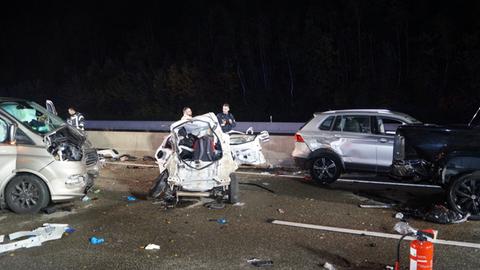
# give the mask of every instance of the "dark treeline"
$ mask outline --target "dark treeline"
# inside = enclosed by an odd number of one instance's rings
[[[45,1],[4,9],[0,22],[0,95],[28,98],[40,101],[51,97],[63,113],[68,105],[75,105],[90,119],[118,119],[171,120],[179,118],[183,106],[191,106],[195,114],[219,110],[224,101],[229,102],[236,117],[244,121],[268,121],[271,114],[274,121],[305,121],[316,111],[347,108],[388,108],[407,112],[421,120],[432,122],[466,122],[480,104],[480,2],[450,1],[337,0],[333,1],[215,1],[186,0],[182,1],[133,1],[129,3],[99,1],[95,4],[60,2],[55,4]]]

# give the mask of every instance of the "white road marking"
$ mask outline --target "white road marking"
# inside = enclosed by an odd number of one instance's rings
[[[320,230],[334,232],[352,234],[356,235],[378,237],[383,238],[396,239],[400,239],[403,235],[368,231],[351,229],[336,227],[325,226],[310,224],[300,223],[278,220],[274,220],[270,223],[279,225],[290,226],[303,228]],[[480,244],[476,243],[456,241],[436,239],[431,242],[438,244],[454,246],[465,247],[480,249]],[[407,240],[414,240],[417,238],[408,236],[403,239]]]
[[[371,184],[386,185],[401,186],[420,187],[431,188],[439,188],[441,189],[443,187],[436,185],[417,184],[403,183],[389,182],[371,181],[365,180],[349,179],[345,179],[341,178],[336,181],[339,182],[352,183]],[[306,178],[304,176],[296,175],[280,175],[267,173],[245,172],[241,172],[237,171],[236,174],[253,175],[261,176],[274,177],[291,178],[302,179]]]

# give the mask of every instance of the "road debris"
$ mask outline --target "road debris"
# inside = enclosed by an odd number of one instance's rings
[[[135,196],[131,195],[127,197],[127,200],[130,201],[136,201],[137,199]]]
[[[271,260],[264,260],[256,258],[250,258],[252,259],[248,259],[247,262],[248,263],[256,267],[272,267],[273,265],[273,261]]]
[[[52,206],[48,206],[50,207],[46,207],[41,210],[46,214],[51,214],[56,212],[57,211],[56,207]]]
[[[443,205],[435,205],[430,207],[418,208],[405,208],[400,212],[395,215],[396,219],[401,213],[403,216],[402,220],[405,220],[409,218],[415,218],[420,219],[431,222],[441,224],[456,224],[464,222],[468,220],[471,214],[462,214],[447,208]]]
[[[233,206],[237,206],[240,207],[245,206],[245,203],[243,202],[238,202],[234,204],[233,205]]]
[[[394,205],[396,204],[359,204],[360,209],[361,208],[372,209],[390,209],[396,206]]]
[[[105,242],[104,238],[98,238],[94,236],[89,239],[89,240],[91,244],[95,245],[99,245]]]
[[[101,190],[100,189],[96,189],[94,192],[94,194],[97,194],[101,192]]]
[[[149,244],[143,249],[148,250],[160,250],[160,246],[155,244]]]
[[[126,154],[122,155],[119,158],[119,160],[123,162],[128,161],[136,161],[137,159],[136,157]]]
[[[285,210],[280,208],[276,210],[281,214],[284,214],[285,212]]]
[[[405,216],[403,213],[399,212],[397,212],[394,217],[397,219],[404,220]]]
[[[154,157],[150,156],[143,156],[143,161],[156,161],[156,159]]]
[[[70,234],[74,233],[76,230],[72,227],[69,226],[65,228],[65,232],[67,235]]]
[[[271,193],[274,193],[275,195],[275,191],[272,190],[264,186],[257,183],[256,183],[241,182],[238,184],[242,185],[246,185],[255,186],[265,190]]]
[[[21,231],[13,233],[8,235],[9,240],[10,241],[4,244],[0,244],[0,253],[2,253],[14,250],[21,248],[29,248],[34,247],[41,246],[43,242],[61,239],[65,231],[67,227],[68,229],[68,224],[52,224],[46,223],[42,225],[44,226],[31,231]],[[4,243],[5,236],[0,234],[0,243]],[[12,241],[20,238],[27,238],[25,239],[16,241]]]
[[[218,223],[219,224],[224,225],[228,223],[228,220],[224,218],[219,218],[221,219],[209,219],[209,221],[214,221]]]
[[[323,268],[327,270],[336,270],[336,268],[331,264],[327,262],[326,261],[323,265]]]
[[[211,201],[213,202],[208,202],[203,205],[209,209],[214,210],[218,210],[223,209],[225,208],[225,204],[221,202]]]
[[[82,202],[87,202],[91,200],[92,199],[88,196],[86,194],[83,198],[82,196]]]
[[[118,151],[114,149],[97,149],[97,153],[100,157],[107,158],[118,159],[120,156]]]

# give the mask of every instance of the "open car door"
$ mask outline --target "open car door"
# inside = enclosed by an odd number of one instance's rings
[[[46,100],[46,107],[47,111],[48,111],[53,114],[55,115],[59,115],[58,114],[55,107],[53,102],[50,100]]]
[[[266,163],[266,160],[262,152],[262,148],[261,143],[267,142],[269,139],[269,135],[267,131],[263,131],[258,134],[253,134],[253,132],[250,128],[246,133],[236,131],[230,132],[230,145],[232,153],[235,158],[236,163],[239,165],[261,165]]]

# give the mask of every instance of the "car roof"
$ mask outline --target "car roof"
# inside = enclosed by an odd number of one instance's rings
[[[0,102],[20,102],[25,101],[27,100],[19,98],[7,97],[0,97]]]
[[[323,114],[341,114],[346,113],[359,114],[363,113],[382,114],[397,114],[396,112],[386,109],[347,109],[343,110],[331,110],[323,112],[318,112],[314,113],[314,117],[315,116]]]

